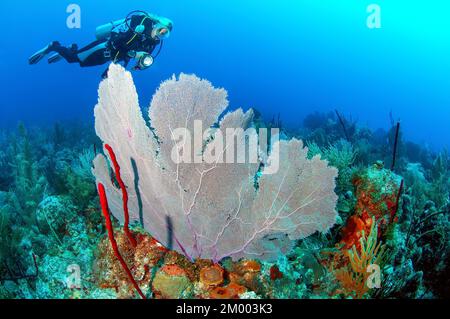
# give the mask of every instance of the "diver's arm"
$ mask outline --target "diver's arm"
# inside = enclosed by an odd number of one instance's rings
[[[127,43],[132,35],[134,33],[130,32],[111,32],[111,37],[109,41],[110,46],[114,49],[122,51],[127,49]]]
[[[154,53],[153,52],[161,42],[160,40],[159,40],[150,39],[146,41],[145,45],[145,49],[144,51],[148,52],[150,54]]]
[[[127,68],[131,59],[128,57],[126,57],[123,62],[124,69],[125,68]]]

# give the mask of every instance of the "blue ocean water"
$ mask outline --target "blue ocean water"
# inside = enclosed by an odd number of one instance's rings
[[[388,128],[390,124],[389,113],[401,121],[405,136],[414,141],[437,149],[450,146],[450,22],[448,18],[450,2],[442,0],[417,1],[347,0],[213,0],[118,1],[90,0],[1,0],[0,5],[2,38],[0,46],[0,127],[15,127],[19,120],[27,124],[50,125],[57,120],[77,120],[93,122],[93,108],[97,99],[97,89],[101,74],[107,66],[81,69],[78,65],[62,63],[49,66],[45,61],[36,66],[29,66],[27,60],[30,55],[51,41],[57,40],[66,45],[77,43],[82,46],[93,41],[96,26],[125,16],[132,10],[141,9],[171,18],[174,22],[174,30],[152,70],[133,73],[142,104],[147,107],[158,84],[175,73],[194,73],[228,90],[232,108],[243,107],[255,107],[268,119],[279,114],[285,126],[295,127],[301,125],[304,116],[312,112],[339,109],[341,113],[373,128]],[[373,2],[381,6],[382,29],[369,29],[366,24],[367,6]],[[71,2],[81,6],[81,29],[68,29],[66,8]]]

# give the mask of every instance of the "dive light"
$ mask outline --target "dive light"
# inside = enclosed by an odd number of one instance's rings
[[[152,66],[154,62],[154,61],[153,57],[149,54],[145,52],[138,52],[136,53],[137,67],[142,70],[145,69],[146,69]]]

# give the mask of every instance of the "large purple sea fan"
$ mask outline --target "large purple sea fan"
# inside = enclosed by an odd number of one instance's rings
[[[279,140],[274,138],[267,157],[261,149],[255,161],[250,161],[250,156],[243,161],[228,162],[227,155],[238,150],[238,146],[220,142],[227,128],[245,130],[245,136],[237,135],[235,140],[245,142],[259,136],[259,132],[252,128],[253,111],[244,112],[240,109],[222,116],[228,107],[227,91],[213,87],[210,82],[191,75],[182,74],[162,83],[154,96],[149,109],[150,128],[144,120],[131,74],[118,65],[111,65],[108,78],[99,85],[99,101],[95,109],[95,120],[96,132],[103,142],[114,149],[129,196],[130,220],[142,223],[145,229],[164,245],[168,245],[191,258],[207,258],[217,261],[230,255],[234,260],[244,257],[268,260],[287,252],[294,241],[309,236],[317,231],[325,232],[335,224],[337,196],[334,192],[337,170],[319,157],[307,160],[307,151],[300,140]],[[119,220],[123,218],[122,193],[112,181],[108,161],[104,155],[98,155],[95,160],[93,172],[97,180],[105,186],[112,214]],[[180,130],[194,133],[199,122],[205,130],[209,129],[199,151],[195,148],[196,140],[178,137]],[[278,162],[277,170],[268,174],[270,163]],[[203,156],[207,154],[216,161],[206,161]]]

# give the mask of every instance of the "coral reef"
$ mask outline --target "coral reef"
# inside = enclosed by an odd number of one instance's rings
[[[57,136],[52,128],[27,128],[20,123],[16,132],[2,132],[2,167],[0,180],[3,181],[0,192],[0,298],[51,298],[106,297],[108,296],[91,281],[92,266],[94,259],[94,246],[103,234],[101,223],[98,213],[95,187],[90,184],[85,186],[95,190],[87,195],[89,204],[79,205],[78,200],[86,191],[81,187],[70,190],[67,186],[66,166],[77,161],[82,149],[86,149],[96,142],[95,135],[87,133],[81,138],[84,132],[89,132],[88,128],[74,123],[59,127]],[[82,274],[78,288],[70,289],[67,279],[71,277],[69,270],[76,266]]]
[[[285,298],[288,290],[292,288],[290,283],[292,279],[288,274],[288,265],[281,262],[279,266],[258,261],[243,259],[237,262],[227,259],[223,260],[220,264],[214,263],[210,260],[198,259],[193,263],[183,255],[165,248],[149,235],[142,230],[136,230],[135,236],[138,244],[135,248],[131,248],[123,231],[115,233],[118,247],[125,261],[129,265],[134,277],[142,290],[148,297],[169,299],[190,298],[233,299],[251,296],[255,297],[278,298]],[[100,244],[96,261],[95,273],[102,288],[115,291],[118,298],[131,298],[135,296],[136,292],[131,281],[118,260],[109,242],[105,239]],[[282,273],[278,268],[283,268],[286,274]],[[275,268],[278,275],[273,275]]]
[[[161,219],[145,214],[147,197],[135,192],[145,183],[159,184],[161,180],[147,181],[137,159],[141,156],[165,157],[160,135],[167,123],[151,121],[149,129],[132,131],[132,136],[145,136],[153,148],[136,149],[130,142],[131,153],[111,142],[129,199],[130,222],[127,235],[124,229],[124,208],[123,193],[111,153],[105,148],[104,174],[107,200],[116,219],[111,216],[111,230],[120,253],[139,289],[146,298],[424,298],[450,298],[450,274],[449,222],[450,206],[450,159],[447,151],[435,152],[425,146],[405,140],[400,128],[394,171],[391,171],[396,132],[396,121],[392,121],[392,129],[372,131],[338,112],[316,113],[305,119],[303,127],[291,129],[285,126],[279,136],[282,144],[293,138],[305,141],[308,151],[296,142],[297,152],[293,156],[304,164],[312,160],[335,167],[336,183],[329,186],[337,193],[331,202],[339,213],[323,232],[315,232],[290,242],[291,250],[270,260],[253,255],[211,258],[208,253],[201,258],[189,258],[177,245],[177,239],[168,231],[161,234],[141,225],[150,224],[176,234],[180,227],[174,218]],[[0,298],[141,298],[111,245],[97,192],[95,176],[91,173],[93,159],[102,148],[92,124],[66,123],[45,127],[27,127],[20,123],[16,131],[0,130]],[[281,125],[276,119],[267,124],[259,117],[239,112],[234,115],[247,127],[275,127]],[[224,91],[215,89],[205,82],[196,79],[199,88],[208,87],[208,93],[217,93],[218,108],[211,121],[217,126],[217,113],[224,108]],[[175,79],[166,84],[153,101],[164,103],[173,86],[178,87],[180,79]],[[116,117],[109,128],[114,136],[121,134],[128,138],[127,126],[122,126]],[[132,117],[138,109],[134,91],[132,101],[137,108],[125,117],[130,120],[145,123],[140,117]],[[252,177],[252,189],[265,187],[257,173],[256,183]],[[213,190],[224,195],[236,186],[231,184],[231,189]],[[306,188],[292,182],[300,194]],[[187,75],[182,85],[188,85],[193,79]],[[189,94],[178,99],[194,99],[194,95]],[[161,118],[170,119],[170,114],[161,113]],[[163,165],[169,175],[171,171],[169,165]],[[150,106],[150,118],[155,119],[153,112]],[[135,177],[135,167],[141,174]],[[310,180],[306,177],[295,182]]]

